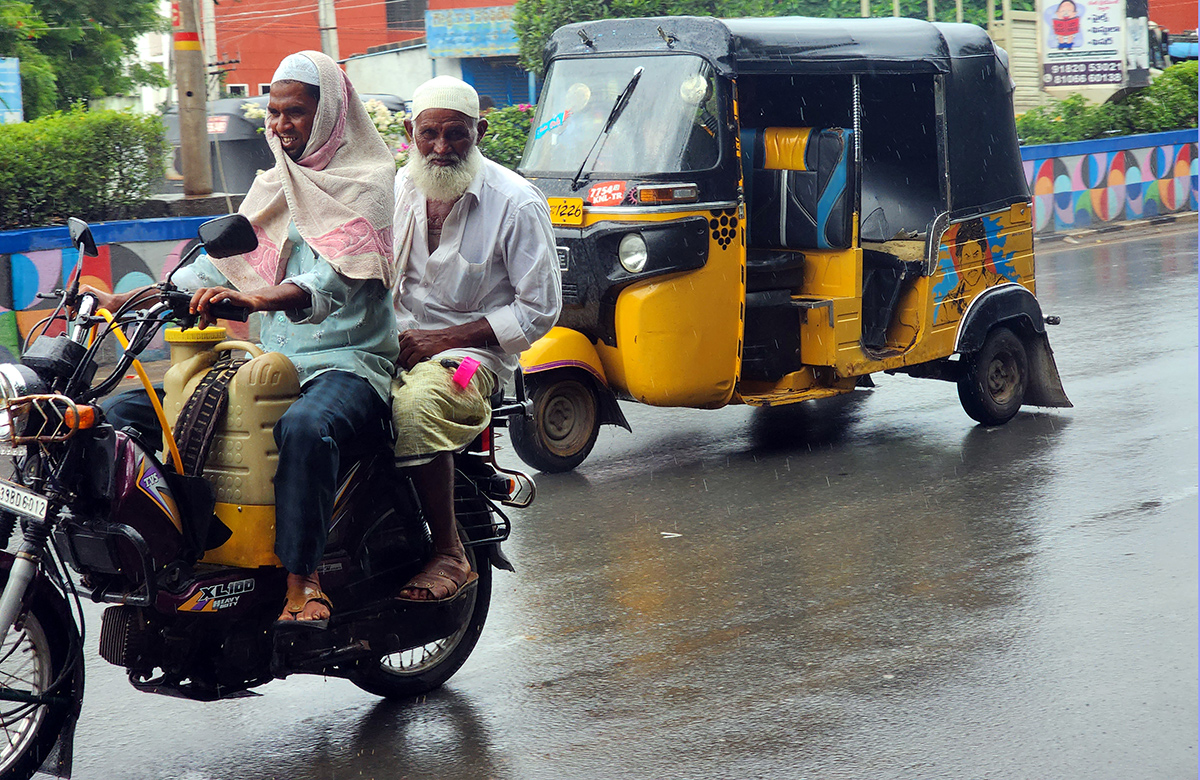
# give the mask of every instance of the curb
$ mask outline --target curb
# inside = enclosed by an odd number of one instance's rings
[[[1085,230],[1058,233],[1038,234],[1034,236],[1035,243],[1050,244],[1063,242],[1068,243],[1079,243],[1093,237],[1106,235],[1141,228],[1166,225],[1189,219],[1196,220],[1199,212],[1191,212],[1179,212],[1147,219],[1130,220]]]

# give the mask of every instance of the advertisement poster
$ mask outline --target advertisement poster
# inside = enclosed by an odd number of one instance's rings
[[[1125,46],[1124,29],[1126,18],[1125,0],[1038,0],[1043,88],[1052,89],[1058,87],[1073,88],[1108,85],[1119,86],[1124,83]]]
[[[23,113],[19,67],[19,58],[0,58],[0,124],[18,123],[23,121]]]
[[[503,6],[463,8],[426,11],[426,34],[429,56],[435,58],[486,57],[491,56],[511,56],[519,53],[518,40],[512,25],[513,6]]]

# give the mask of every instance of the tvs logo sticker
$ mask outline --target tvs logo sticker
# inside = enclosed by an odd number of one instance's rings
[[[587,201],[593,206],[611,206],[618,205],[623,201],[627,182],[621,181],[598,183],[591,187],[588,192]]]
[[[179,529],[181,528],[178,509],[171,495],[166,480],[160,472],[143,456],[138,465],[137,488],[164,512]]]
[[[176,611],[213,612],[235,606],[239,603],[241,596],[254,590],[255,584],[255,579],[245,579],[227,583],[220,583],[213,585],[201,587],[197,592]]]

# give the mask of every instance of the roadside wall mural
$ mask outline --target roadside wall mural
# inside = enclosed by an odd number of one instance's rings
[[[1175,213],[1196,211],[1198,182],[1197,131],[1192,130],[1082,142],[1023,147],[1024,171],[1034,203],[1034,230],[1040,234],[1095,228],[1111,222],[1159,217]]]
[[[18,355],[20,346],[34,328],[41,332],[40,322],[54,311],[58,300],[40,300],[36,294],[62,288],[73,272],[80,257],[74,248],[56,248],[22,252],[0,253],[0,345],[14,355]],[[106,291],[124,292],[163,280],[195,240],[194,239],[119,243],[99,246],[99,256],[84,258],[81,283]],[[147,360],[167,358],[167,349],[160,334],[143,354]],[[47,332],[51,336],[62,333],[63,327],[60,321],[51,326]]]

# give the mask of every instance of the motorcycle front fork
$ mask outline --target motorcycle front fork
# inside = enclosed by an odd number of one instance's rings
[[[0,596],[0,637],[6,636],[15,623],[24,606],[26,593],[37,572],[44,547],[48,540],[49,528],[46,523],[32,521],[23,525],[23,541],[13,560],[3,592]],[[15,524],[15,519],[12,515],[5,513],[0,518],[0,534],[5,541],[10,538]]]

